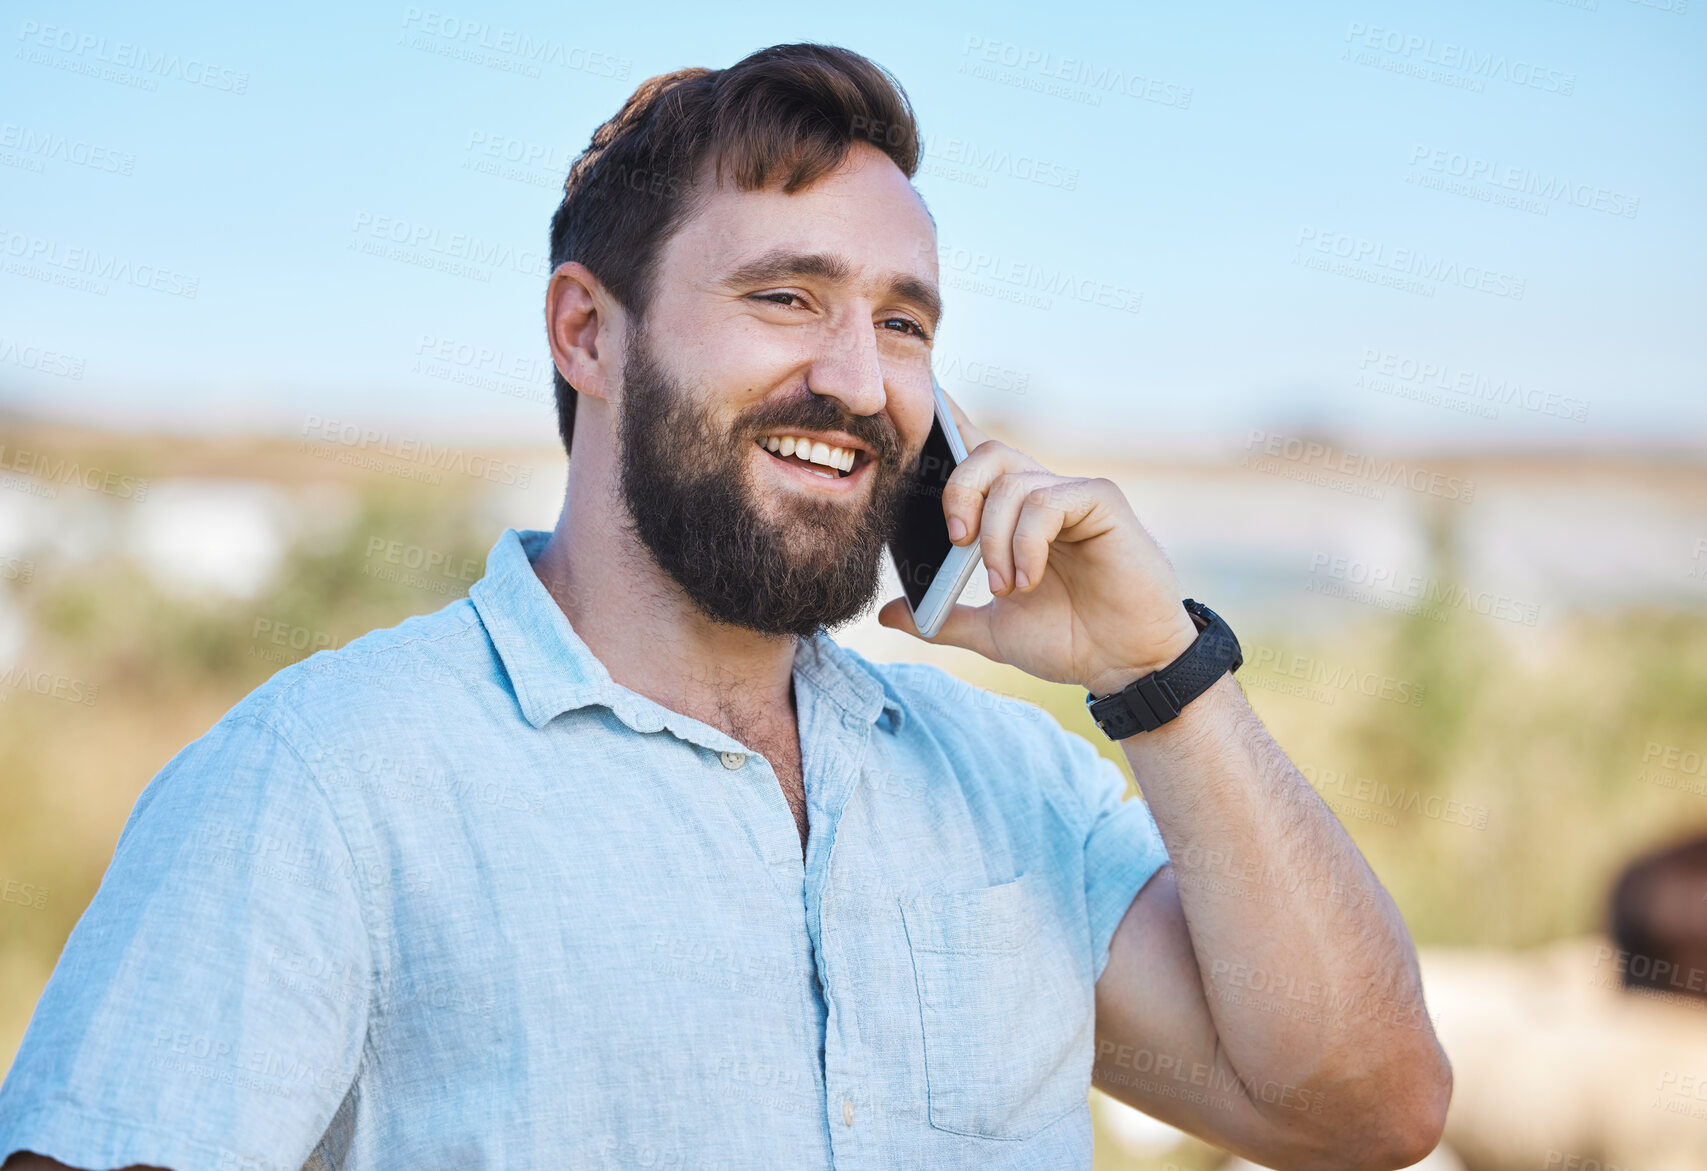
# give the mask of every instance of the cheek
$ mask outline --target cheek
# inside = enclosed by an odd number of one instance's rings
[[[693,364],[702,383],[718,395],[745,406],[761,401],[775,392],[781,384],[798,375],[804,361],[799,337],[778,336],[779,331],[763,328],[761,323],[741,322],[721,330],[693,350]]]
[[[891,387],[892,402],[891,409],[892,417],[904,447],[909,453],[922,450],[934,420],[934,398],[927,371],[922,381],[909,378],[904,386]]]

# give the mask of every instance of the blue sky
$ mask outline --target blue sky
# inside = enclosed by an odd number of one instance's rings
[[[527,4],[229,6],[9,3],[0,91],[0,404],[131,427],[299,430],[309,414],[422,433],[549,441],[553,428],[540,320],[546,227],[567,164],[640,79],[687,64],[724,66],[769,42],[822,39],[863,51],[897,74],[916,106],[929,150],[918,182],[940,226],[947,315],[936,359],[946,388],[976,413],[1061,439],[1153,452],[1245,444],[1253,430],[1325,432],[1401,448],[1695,442],[1707,431],[1707,196],[1707,7],[1678,0],[1506,0],[1492,4],[1361,1],[1307,4],[934,5],[784,8]]]

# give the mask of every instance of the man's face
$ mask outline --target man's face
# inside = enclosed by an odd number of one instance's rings
[[[933,416],[930,355],[938,317],[935,231],[916,192],[887,156],[860,144],[841,168],[802,192],[716,190],[662,251],[652,304],[628,335],[617,424],[622,490],[634,533],[709,619],[765,633],[803,635],[850,621],[870,604],[879,584],[882,553],[908,485],[904,469],[921,450]],[[797,447],[830,464],[780,454],[787,441]]]

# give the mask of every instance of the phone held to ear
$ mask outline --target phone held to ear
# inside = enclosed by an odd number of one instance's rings
[[[911,470],[911,486],[903,505],[900,522],[888,546],[917,629],[925,637],[935,637],[981,559],[979,543],[957,546],[951,542],[943,510],[943,489],[953,470],[968,456],[947,401],[933,374],[935,421],[917,463]]]

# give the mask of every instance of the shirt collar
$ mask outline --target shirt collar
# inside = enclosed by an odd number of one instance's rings
[[[608,705],[625,723],[641,731],[655,731],[667,726],[681,735],[683,723],[704,727],[618,684],[582,640],[534,571],[532,564],[551,535],[547,531],[506,529],[489,552],[485,575],[470,588],[469,596],[509,677],[523,715],[534,728],[542,728],[559,714],[592,704]],[[802,639],[796,653],[795,672],[852,717],[869,724],[888,712],[888,731],[899,731],[905,710],[887,680],[865,658],[835,643],[822,627],[810,639]]]

